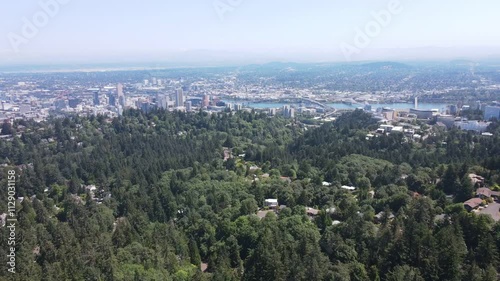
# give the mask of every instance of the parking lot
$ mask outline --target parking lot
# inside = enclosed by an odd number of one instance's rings
[[[489,206],[479,211],[479,213],[483,214],[487,214],[491,216],[496,222],[500,221],[500,203],[494,202],[487,205]]]

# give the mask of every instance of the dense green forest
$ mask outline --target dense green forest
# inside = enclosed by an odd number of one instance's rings
[[[85,118],[76,116],[39,123],[23,121],[3,125],[3,134],[12,134],[12,139],[0,139],[1,186],[7,187],[7,171],[14,169],[19,176],[16,184],[18,197],[25,198],[17,203],[16,274],[1,270],[0,277],[6,280],[176,280],[339,280],[343,281],[374,280],[402,281],[441,280],[494,281],[500,271],[500,225],[489,216],[466,212],[463,202],[475,196],[476,187],[468,175],[473,173],[484,177],[486,186],[494,190],[500,189],[500,125],[496,122],[489,127],[494,136],[486,137],[456,130],[430,129],[429,137],[416,141],[409,140],[402,134],[383,135],[375,138],[366,138],[366,134],[378,126],[370,115],[358,110],[343,115],[333,122],[305,129],[303,123],[253,112],[221,113],[216,114],[155,111],[147,114],[129,109],[122,117],[113,119],[100,116]],[[258,210],[265,210],[264,201],[268,198],[277,198],[283,207],[262,217],[256,215]],[[8,228],[0,228],[0,262],[6,265]],[[0,192],[0,213],[7,212],[7,192]],[[320,211],[312,220],[306,211],[306,206]],[[357,187],[355,193],[342,189],[344,185]]]

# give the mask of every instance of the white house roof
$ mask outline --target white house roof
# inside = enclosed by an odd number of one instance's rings
[[[356,187],[351,186],[347,186],[345,185],[341,187],[342,189],[349,190],[356,190]]]

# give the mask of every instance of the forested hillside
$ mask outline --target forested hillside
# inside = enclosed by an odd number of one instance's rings
[[[470,173],[484,178],[483,186],[500,192],[500,124],[494,123],[490,128],[494,135],[486,137],[456,130],[448,131],[434,130],[426,140],[412,141],[397,133],[368,139],[366,134],[377,125],[370,115],[358,110],[341,116],[337,121],[305,130],[303,124],[282,118],[247,112],[213,114],[155,111],[147,114],[129,109],[123,117],[112,119],[101,116],[86,118],[76,116],[39,123],[24,121],[3,125],[3,133],[8,132],[13,137],[0,139],[1,185],[7,186],[7,171],[14,169],[19,177],[17,181],[17,212],[16,275],[1,270],[0,277],[6,280],[173,280],[177,281],[192,280],[377,280],[400,281],[441,280],[494,281],[500,271],[500,222],[495,222],[491,216],[466,211],[463,202],[475,196],[479,184],[472,181]],[[4,226],[0,231],[0,263],[6,264],[8,230]],[[0,192],[0,213],[7,213],[7,192]],[[277,198],[280,206],[273,211],[265,203],[268,198]]]

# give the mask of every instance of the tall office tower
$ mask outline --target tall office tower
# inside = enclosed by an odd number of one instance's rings
[[[184,100],[183,94],[183,90],[182,89],[178,89],[177,91],[176,89],[176,96],[175,94],[176,100],[175,98],[176,103],[176,107],[178,107],[183,106]]]
[[[191,112],[192,110],[192,103],[191,101],[187,101],[184,103],[185,109],[186,107],[186,112]]]
[[[153,77],[152,79],[152,83],[153,85],[157,85],[157,81],[156,77]]]
[[[126,97],[123,95],[118,97],[118,102],[121,107],[124,108],[126,107]]]
[[[283,117],[288,118],[289,116],[289,111],[290,107],[286,105],[284,107],[283,105],[282,112]]]
[[[117,95],[114,93],[110,92],[109,94],[108,92],[108,105],[112,106],[116,106],[117,104]]]
[[[93,94],[93,102],[94,106],[96,106],[100,105],[99,93],[100,92],[96,91]]]
[[[283,105],[282,111],[282,115],[286,118],[294,118],[295,116],[295,109],[290,107],[291,106],[286,105],[284,107]]]
[[[204,107],[208,107],[210,103],[210,96],[208,95],[204,95],[204,97],[202,105]]]
[[[415,109],[418,109],[418,97],[415,97],[414,106]]]
[[[166,95],[162,94],[157,96],[157,104],[159,108],[166,109],[168,108],[168,100]]]
[[[117,85],[117,92],[118,100],[118,104],[122,106],[122,108],[125,108],[126,104],[126,100],[125,96],[123,92],[123,86],[121,83]]]
[[[119,96],[123,95],[123,86],[120,82],[118,85],[117,83],[117,95]]]

